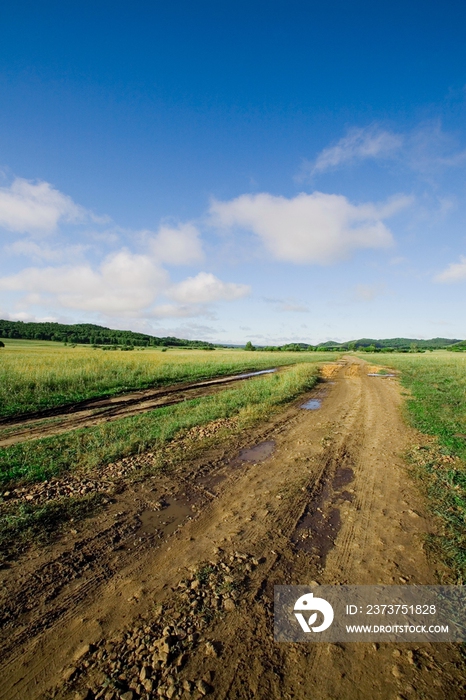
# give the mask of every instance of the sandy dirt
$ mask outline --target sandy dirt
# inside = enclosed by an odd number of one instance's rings
[[[273,640],[273,585],[278,584],[436,584],[445,573],[426,557],[422,538],[436,526],[427,516],[416,486],[410,479],[401,455],[422,438],[403,423],[398,382],[395,378],[367,377],[368,365],[353,357],[323,370],[326,380],[269,423],[203,452],[161,475],[123,488],[97,517],[79,524],[55,545],[29,553],[0,572],[4,611],[0,698],[11,700],[40,698],[128,700],[139,698],[264,698],[397,700],[455,698],[466,696],[464,669],[458,646],[451,644],[276,644]],[[313,397],[321,401],[320,410],[303,411],[300,404]]]

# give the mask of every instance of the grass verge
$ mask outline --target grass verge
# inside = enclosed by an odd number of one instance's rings
[[[313,363],[297,365],[281,373],[251,380],[239,387],[140,415],[64,434],[26,442],[0,449],[0,482],[5,487],[20,482],[41,481],[73,469],[90,469],[116,460],[121,457],[159,447],[173,439],[180,431],[203,425],[220,418],[227,418],[241,414],[242,421],[257,420],[267,416],[276,407],[290,400],[314,386],[317,380],[317,366]]]

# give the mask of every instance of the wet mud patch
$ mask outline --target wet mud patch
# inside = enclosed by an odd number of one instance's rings
[[[326,559],[334,545],[342,524],[339,506],[346,501],[350,503],[353,499],[353,493],[343,488],[353,481],[354,477],[353,471],[350,467],[339,466],[328,479],[324,477],[320,488],[306,508],[297,525],[292,541],[296,548],[309,554],[313,563],[319,571],[325,567]]]
[[[229,463],[232,465],[238,465],[245,462],[252,463],[258,463],[263,461],[272,455],[275,447],[275,440],[269,440],[257,444],[249,448],[242,449],[237,456]]]
[[[139,533],[153,535],[160,539],[167,537],[175,531],[185,520],[192,512],[192,507],[184,500],[173,499],[172,502],[166,504],[161,510],[147,509],[142,512],[140,516],[141,526]]]
[[[322,400],[320,399],[311,399],[301,405],[302,410],[303,409],[310,410],[317,410],[321,408]]]

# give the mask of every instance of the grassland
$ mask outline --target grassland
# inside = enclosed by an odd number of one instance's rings
[[[44,480],[68,470],[96,468],[124,456],[154,448],[168,442],[181,431],[221,418],[227,418],[240,415],[243,421],[251,421],[268,416],[278,406],[289,401],[314,385],[317,380],[317,363],[307,362],[288,369],[282,373],[250,380],[243,385],[209,396],[195,399],[139,415],[47,438],[30,441],[0,449],[0,481],[5,487],[20,482],[28,482]]]
[[[424,485],[433,512],[439,516],[445,529],[441,537],[431,538],[430,543],[433,548],[456,573],[459,582],[466,582],[466,355],[440,351],[425,355],[410,354],[385,356],[375,355],[364,355],[364,359],[401,371],[401,384],[408,390],[406,406],[407,415],[412,425],[422,432],[438,438],[413,449],[409,456],[416,475]]]
[[[292,353],[246,352],[242,350],[185,350],[171,349],[166,352],[156,349],[135,350],[131,352],[112,351],[108,352],[83,346],[72,347],[45,341],[23,341],[5,340],[5,348],[0,349],[0,417],[11,417],[65,405],[91,398],[114,395],[131,390],[168,385],[179,382],[200,380],[233,373],[307,362],[315,362],[330,359],[331,353]]]

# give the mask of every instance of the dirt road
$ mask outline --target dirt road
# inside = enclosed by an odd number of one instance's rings
[[[115,700],[119,698],[228,698],[365,699],[457,698],[466,696],[464,670],[458,647],[447,644],[274,644],[272,606],[274,584],[389,584],[438,582],[435,564],[428,561],[421,542],[433,523],[426,518],[416,486],[409,479],[401,454],[420,437],[403,424],[398,380],[368,376],[366,363],[349,358],[307,397],[322,400],[320,410],[301,410],[302,399],[267,425],[236,438],[226,447],[219,445],[166,474],[126,488],[103,512],[49,549],[24,558],[1,573],[5,614],[1,698],[12,700],[55,697]]]

